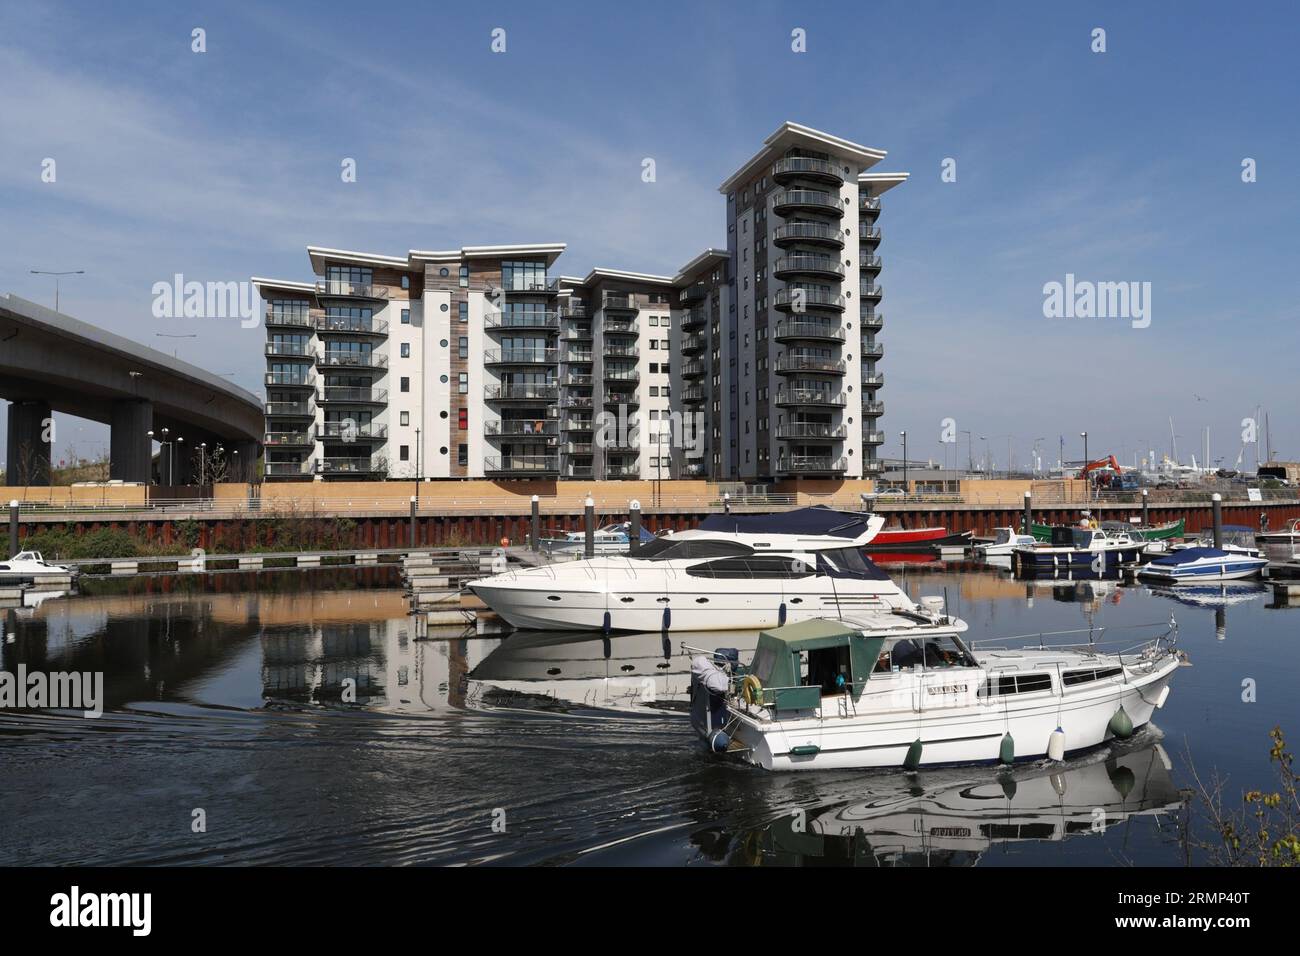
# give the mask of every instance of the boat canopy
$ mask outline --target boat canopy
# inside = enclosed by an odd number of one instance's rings
[[[861,695],[865,681],[872,673],[886,640],[885,636],[865,636],[861,630],[841,622],[824,619],[814,619],[761,632],[750,669],[765,687],[785,689],[801,687],[801,655],[807,656],[809,666],[809,685],[814,689],[825,687],[826,675],[817,673],[825,668],[816,666],[815,656],[826,659],[843,676],[855,699]]]
[[[1235,557],[1226,551],[1208,547],[1193,547],[1175,551],[1154,560],[1150,564],[1164,566],[1176,566],[1188,564],[1204,559],[1231,559]]]
[[[699,530],[728,533],[806,535],[832,536],[854,541],[869,530],[869,521],[876,516],[867,512],[841,512],[822,506],[812,506],[778,513],[745,515],[727,514],[713,514],[704,518],[698,526]]]

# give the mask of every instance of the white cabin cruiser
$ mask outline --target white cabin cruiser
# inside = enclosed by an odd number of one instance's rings
[[[986,558],[995,557],[1011,557],[1016,547],[1033,547],[1036,541],[1032,534],[1023,534],[1011,527],[998,527],[994,529],[995,536],[993,541],[977,545],[976,550],[979,555]]]
[[[594,553],[598,555],[627,553],[631,546],[630,529],[629,521],[605,526],[593,532],[593,543]],[[566,556],[583,556],[585,552],[585,531],[572,531],[555,538],[542,538],[540,542],[543,551],[555,557]],[[643,527],[640,532],[640,543],[645,544],[653,541],[655,536]]]
[[[77,576],[77,569],[65,566],[46,563],[39,551],[21,551],[11,558],[0,562],[0,580],[8,580],[39,581],[46,578]]]
[[[768,770],[885,768],[973,762],[1011,762],[1024,758],[1063,759],[1066,754],[1130,735],[1148,722],[1166,700],[1171,677],[1183,658],[1174,648],[1176,624],[1152,641],[1115,653],[1100,653],[1094,644],[974,651],[961,640],[964,624],[931,607],[931,615],[879,612],[842,621],[809,621],[763,632],[748,667],[695,657],[691,722],[714,751],[731,753]]]
[[[1192,547],[1173,551],[1142,566],[1138,573],[1139,579],[1170,583],[1240,580],[1258,575],[1269,565],[1268,559],[1261,557],[1258,552],[1250,553],[1243,550],[1230,550],[1210,547]]]
[[[1294,547],[1300,544],[1300,519],[1292,519],[1282,531],[1259,531],[1255,533],[1255,540],[1262,545],[1290,545]]]
[[[658,538],[627,555],[599,557],[503,573],[469,582],[468,588],[511,625],[523,629],[656,632],[669,631],[755,630],[821,617],[875,610],[915,609],[907,595],[859,550],[882,528],[884,518],[866,513],[846,513],[815,506],[773,515],[711,515],[696,529]]]

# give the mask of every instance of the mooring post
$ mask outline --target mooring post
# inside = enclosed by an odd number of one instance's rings
[[[584,529],[585,533],[584,544],[584,555],[588,558],[594,557],[595,547],[594,541],[595,527],[594,501],[589,495],[584,502]]]
[[[1213,547],[1217,549],[1222,549],[1222,495],[1215,492],[1212,497],[1213,533]]]
[[[724,492],[723,499],[724,513],[729,514],[730,512],[730,496],[729,492]]]
[[[1032,514],[1031,505],[1031,492],[1027,490],[1023,496],[1023,533],[1027,535],[1032,533],[1032,523],[1031,518]]]
[[[629,553],[633,553],[638,549],[641,531],[641,505],[638,499],[633,499],[629,504]]]
[[[1142,504],[1142,523],[1144,528],[1150,528],[1149,513],[1149,489],[1141,488]]]
[[[10,501],[9,510],[9,549],[8,556],[12,557],[18,553],[19,545],[19,501],[15,499]]]
[[[538,495],[533,494],[531,500],[530,550],[537,553],[540,549],[540,499]]]
[[[413,550],[416,546],[416,526],[417,504],[417,497],[413,495],[410,498],[409,529],[409,548]]]

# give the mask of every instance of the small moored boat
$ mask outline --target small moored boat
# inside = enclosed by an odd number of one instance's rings
[[[944,527],[930,527],[909,529],[903,528],[884,528],[866,545],[865,550],[869,553],[899,552],[912,553],[946,547],[966,547],[971,544],[972,532],[957,532],[951,533]]]
[[[1016,567],[1024,572],[1088,567],[1100,573],[1138,559],[1147,550],[1147,542],[1139,540],[1130,533],[1094,528],[1053,527],[1050,542],[1012,548]]]
[[[1011,557],[1016,547],[1032,547],[1035,543],[1036,539],[1031,535],[1022,534],[1012,527],[999,527],[994,529],[995,535],[993,542],[984,543],[976,546],[976,552],[983,557]]]
[[[79,572],[74,568],[45,562],[40,551],[22,551],[0,563],[0,581],[36,582],[43,579],[73,577]]]
[[[1283,530],[1275,531],[1259,531],[1255,533],[1255,541],[1262,545],[1289,545],[1293,546],[1300,545],[1300,519],[1292,519]]]
[[[1145,565],[1137,572],[1140,579],[1166,583],[1220,581],[1237,580],[1258,575],[1269,564],[1268,560],[1256,554],[1237,552],[1209,547],[1195,547],[1180,549],[1155,559]]]

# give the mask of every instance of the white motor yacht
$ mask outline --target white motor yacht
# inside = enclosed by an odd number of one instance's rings
[[[657,539],[626,555],[606,556],[507,572],[469,582],[468,588],[511,625],[523,629],[656,632],[674,631],[756,630],[815,618],[875,610],[914,609],[913,601],[860,551],[882,527],[884,518],[866,513],[846,513],[815,506],[772,515],[711,515],[696,529]]]
[[[998,527],[994,529],[995,536],[993,541],[977,545],[976,550],[979,555],[985,558],[998,557],[1011,557],[1017,547],[1033,547],[1036,541],[1032,534],[1023,534],[1011,527]]]
[[[75,568],[45,562],[40,551],[21,551],[11,558],[0,562],[0,580],[16,580],[36,582],[47,578],[76,576],[77,572]]]

